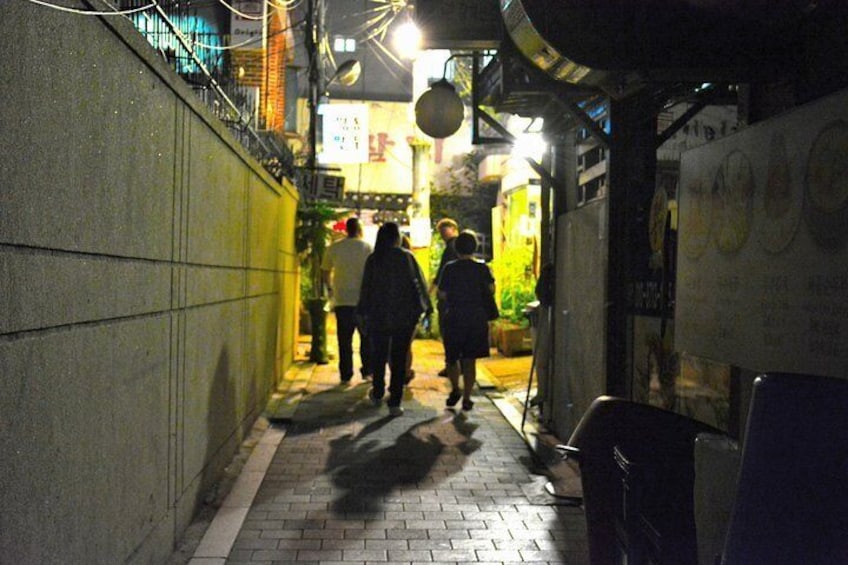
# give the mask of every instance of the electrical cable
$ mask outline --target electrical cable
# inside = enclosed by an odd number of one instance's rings
[[[224,6],[230,11],[234,14],[248,20],[258,21],[262,21],[267,20],[270,16],[269,14],[256,16],[247,14],[240,11],[226,2],[225,0],[218,0],[219,3]]]
[[[107,11],[87,10],[80,9],[62,6],[50,3],[43,0],[26,0],[32,3],[41,6],[46,7],[60,11],[81,15],[98,16],[124,16],[135,13],[147,11],[158,6],[157,0],[153,0],[150,4],[141,7],[124,10]]]
[[[386,27],[394,18],[395,13],[389,11],[393,10],[389,4],[384,6],[377,7],[362,11],[349,14],[349,18],[357,18],[362,17],[367,18],[362,23],[355,27],[350,32],[351,36],[363,42],[367,41],[374,37],[381,35]],[[388,19],[386,22],[382,21]]]
[[[265,0],[265,4],[273,8],[293,9],[294,5],[302,1],[303,0],[279,0],[275,1],[269,0]]]
[[[394,63],[399,67],[406,69],[406,67],[403,62],[379,41],[373,41],[372,44],[376,47],[372,50],[375,56],[382,62],[385,67],[393,76],[393,77],[399,81],[403,81],[403,77],[397,74],[388,63],[387,59]]]

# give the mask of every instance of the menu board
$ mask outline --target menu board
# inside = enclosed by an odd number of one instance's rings
[[[840,92],[681,155],[679,203],[679,232],[675,334],[675,341],[680,351],[758,371],[782,371],[848,377],[848,146],[848,92]]]

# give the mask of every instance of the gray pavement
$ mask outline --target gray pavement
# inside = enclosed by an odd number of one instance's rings
[[[579,564],[589,563],[583,510],[547,493],[545,487],[558,474],[533,452],[511,423],[508,410],[499,409],[497,387],[489,384],[476,392],[474,409],[467,413],[444,408],[449,383],[436,375],[442,364],[440,344],[426,340],[415,341],[415,378],[405,390],[403,416],[391,417],[385,404],[375,408],[367,399],[370,384],[355,377],[351,384],[340,385],[334,362],[326,366],[299,362],[286,376],[267,413],[271,421],[194,554],[191,565],[405,563],[536,563]]]

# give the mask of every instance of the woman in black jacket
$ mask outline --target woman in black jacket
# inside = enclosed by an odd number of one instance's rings
[[[391,374],[388,405],[391,415],[396,416],[403,414],[401,404],[406,376],[406,359],[416,326],[422,315],[431,312],[432,308],[425,284],[412,254],[399,246],[400,234],[397,224],[389,222],[379,228],[373,253],[366,260],[357,312],[364,320],[370,336],[371,356],[374,371],[370,398],[376,407],[380,404],[385,393],[385,377],[386,363],[389,363]]]

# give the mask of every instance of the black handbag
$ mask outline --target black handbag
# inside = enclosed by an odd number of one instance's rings
[[[406,253],[411,276],[417,299],[417,309],[421,309],[416,317],[427,316],[432,315],[432,306],[421,271],[414,256],[410,253]]]

